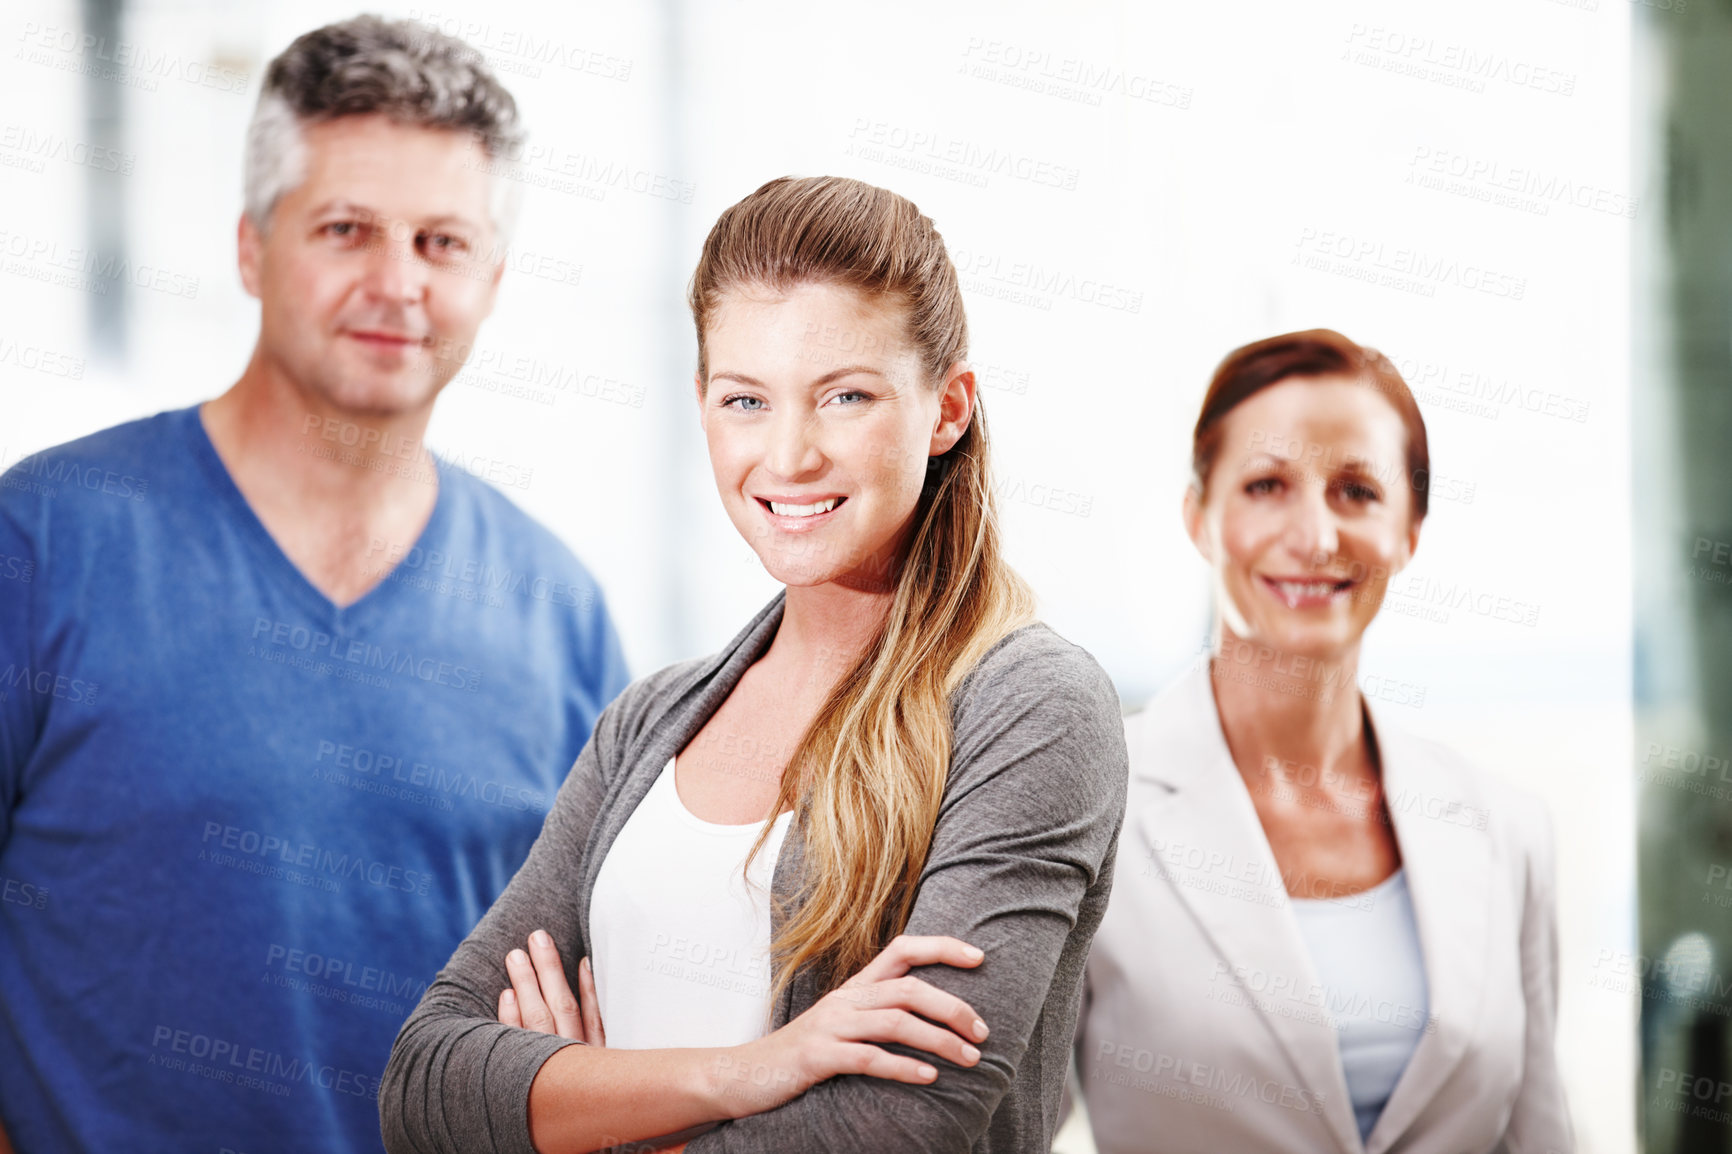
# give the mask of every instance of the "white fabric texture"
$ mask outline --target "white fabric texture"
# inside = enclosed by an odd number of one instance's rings
[[[1362,1139],[1369,1135],[1424,1033],[1429,1011],[1424,961],[1411,896],[1401,868],[1372,889],[1340,899],[1292,899],[1292,908],[1324,992],[1325,1006],[1337,1028],[1340,1056],[1349,1096]]]
[[[671,757],[648,794],[624,825],[601,865],[592,900],[593,972],[609,1048],[732,1047],[766,1034],[770,1015],[770,880],[793,811],[778,815],[768,841],[751,864],[749,884],[741,869],[762,824],[726,825],[700,820],[685,807],[675,787],[675,761]]]

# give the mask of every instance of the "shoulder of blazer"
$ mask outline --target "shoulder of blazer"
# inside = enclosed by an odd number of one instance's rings
[[[1496,841],[1505,844],[1525,864],[1550,851],[1551,831],[1548,808],[1540,797],[1480,765],[1445,744],[1375,720],[1381,755],[1386,759],[1398,757],[1423,765],[1443,796],[1475,808],[1474,821]]]
[[[1132,780],[1167,792],[1179,788],[1224,746],[1208,680],[1207,658],[1170,682],[1136,712],[1123,719]]]

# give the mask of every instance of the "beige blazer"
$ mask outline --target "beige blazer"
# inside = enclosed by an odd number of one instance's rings
[[[1573,1145],[1553,1044],[1557,979],[1550,821],[1540,803],[1480,772],[1441,746],[1401,734],[1367,711],[1380,749],[1385,795],[1406,869],[1426,973],[1430,1020],[1367,1142],[1360,1140],[1327,1007],[1343,994],[1320,985],[1263,830],[1222,734],[1205,660],[1126,724],[1130,763],[1129,797],[1110,905],[1090,951],[1076,1053],[1080,1081],[1100,1154],[1456,1154],[1569,1152]],[[1388,1007],[1418,1023],[1416,1008]]]

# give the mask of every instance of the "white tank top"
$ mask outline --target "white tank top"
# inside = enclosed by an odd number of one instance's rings
[[[764,1036],[769,1026],[770,881],[793,811],[778,816],[767,842],[752,863],[749,887],[740,869],[762,823],[733,825],[704,822],[686,809],[675,788],[674,759],[670,759],[648,794],[624,824],[603,860],[591,898],[592,967],[608,1047],[626,1049],[733,1046]]]
[[[1348,1091],[1362,1140],[1368,1137],[1426,1029],[1429,1018],[1428,986],[1415,916],[1404,867],[1370,890],[1337,900],[1292,900],[1291,905],[1326,995],[1326,1007],[1337,1027],[1339,1051]]]

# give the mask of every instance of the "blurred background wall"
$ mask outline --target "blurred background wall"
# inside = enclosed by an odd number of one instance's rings
[[[1326,325],[1385,350],[1413,384],[1429,424],[1436,475],[1423,543],[1369,637],[1361,686],[1387,718],[1450,744],[1549,801],[1558,832],[1562,1062],[1584,1152],[1637,1150],[1638,1109],[1669,1106],[1652,1065],[1638,1093],[1638,993],[1649,959],[1712,911],[1714,952],[1728,947],[1725,909],[1695,905],[1695,875],[1662,878],[1678,929],[1637,933],[1633,766],[1649,740],[1698,751],[1732,749],[1702,698],[1684,720],[1637,737],[1632,709],[1633,537],[1658,550],[1688,614],[1720,613],[1728,588],[1679,577],[1695,535],[1732,541],[1723,486],[1707,510],[1656,526],[1694,477],[1670,439],[1695,427],[1702,470],[1718,467],[1728,346],[1724,231],[1671,232],[1656,166],[1633,167],[1632,138],[1663,151],[1663,118],[1632,116],[1632,96],[1666,89],[1666,52],[1688,53],[1705,24],[1725,43],[1725,11],[1702,0],[1504,0],[1199,4],[1107,2],[820,5],[768,0],[624,4],[430,0],[367,9],[422,19],[481,47],[520,102],[531,130],[522,221],[496,312],[468,366],[442,397],[429,437],[442,451],[512,464],[510,496],[561,534],[603,582],[635,672],[717,648],[775,590],[715,499],[690,393],[696,352],[682,295],[702,238],[719,211],[773,175],[841,173],[895,188],[936,219],[963,274],[1012,558],[1040,592],[1048,621],[1101,659],[1134,709],[1201,650],[1210,613],[1204,571],[1178,522],[1191,427],[1210,369],[1234,345],[1279,332]],[[243,133],[266,62],[300,32],[360,10],[331,0],[12,0],[0,26],[0,464],[109,424],[211,397],[232,382],[249,355],[258,315],[233,268]],[[1692,409],[1642,423],[1645,469],[1631,475],[1632,237],[1694,252],[1716,292],[1698,302],[1719,336],[1711,351],[1720,425],[1699,424]],[[1662,839],[1676,818],[1725,831],[1728,806],[1673,788],[1643,812]],[[1703,56],[1695,74],[1704,111],[1724,93],[1724,58]],[[1687,687],[1713,663],[1677,659],[1677,684]],[[1730,158],[1718,109],[1699,126]],[[1692,616],[1655,647],[1680,655]],[[1665,868],[1705,872],[1717,859],[1699,854]],[[1656,366],[1682,345],[1643,344]]]

